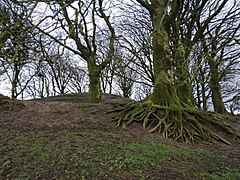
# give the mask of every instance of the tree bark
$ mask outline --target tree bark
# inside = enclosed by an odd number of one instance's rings
[[[188,63],[188,52],[186,55],[186,51],[185,49],[189,46],[184,47],[184,46],[180,39],[176,42],[176,43],[174,51],[175,54],[174,59],[176,63],[177,88],[177,92],[179,97],[182,102],[190,105],[196,104],[193,96],[191,82],[189,76],[190,78]]]
[[[227,112],[224,105],[222,96],[221,91],[221,86],[219,80],[219,75],[220,77],[218,70],[218,62],[214,61],[213,59],[209,58],[208,61],[209,61],[210,69],[210,77],[211,75],[210,84],[210,88],[212,92],[212,100],[215,112],[223,114]]]
[[[211,43],[212,48],[210,53],[205,41],[203,41],[203,46],[205,55],[207,59],[208,63],[210,67],[210,87],[212,94],[212,102],[214,107],[214,111],[218,113],[223,114],[227,112],[224,105],[222,96],[221,91],[220,78],[219,80],[220,75],[218,69],[218,62],[214,59],[218,56],[216,55],[217,49],[217,47],[214,40],[212,40],[212,45]]]
[[[90,102],[93,103],[100,103],[101,101],[101,92],[100,81],[101,69],[95,64],[95,60],[92,56],[91,60],[88,61],[89,78],[90,82],[89,88],[90,94]]]
[[[169,39],[166,25],[164,21],[164,17],[166,12],[167,1],[160,1],[162,2],[156,1],[152,1],[153,5],[157,8],[152,12],[153,34],[153,55],[154,77],[155,81],[153,93],[149,98],[153,103],[163,106],[180,106],[179,96],[181,96],[180,92],[181,91],[177,92],[174,82],[174,75],[173,60],[171,56],[171,51],[169,43]],[[179,56],[184,56],[184,54],[179,54]],[[185,49],[180,49],[183,50]],[[178,52],[181,53],[183,52]]]

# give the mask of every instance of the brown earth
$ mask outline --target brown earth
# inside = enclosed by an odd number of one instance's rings
[[[112,114],[106,114],[106,113],[119,105],[130,101],[115,95],[104,95],[102,104],[90,104],[86,95],[82,95],[70,94],[70,95],[59,96],[48,98],[22,101],[26,108],[18,112],[13,112],[0,116],[0,131],[6,129],[10,129],[27,132],[47,130],[55,131],[66,130],[86,131],[99,130],[106,132],[123,132],[127,134],[137,141],[139,136],[149,134],[146,130],[142,129],[141,125],[136,123],[124,129],[115,125],[115,123],[109,123]],[[175,146],[184,146],[199,149],[206,149],[218,155],[210,159],[206,159],[197,164],[192,159],[192,171],[187,174],[183,174],[180,172],[173,166],[158,168],[151,167],[151,169],[146,170],[152,175],[150,179],[191,179],[198,170],[203,170],[208,173],[217,172],[224,170],[232,169],[240,171],[240,144],[238,140],[234,140],[231,136],[226,136],[225,132],[223,135],[233,144],[229,145],[216,141],[209,143],[197,143],[190,145],[188,145],[165,139],[159,134],[155,133],[150,135],[153,138],[158,139],[159,143],[169,144]],[[226,116],[226,121],[238,128],[240,128],[240,118],[236,116],[232,117]],[[173,156],[168,160],[173,163],[182,160]]]
[[[59,96],[41,99],[30,100],[20,101],[24,104],[25,108],[18,112],[12,112],[2,116],[0,118],[1,121],[0,128],[9,128],[28,131],[29,130],[33,130],[54,129],[58,130],[63,129],[73,129],[77,130],[88,129],[98,129],[105,128],[110,130],[114,130],[119,129],[115,125],[111,124],[106,124],[106,113],[112,109],[117,105],[127,102],[128,100],[123,98],[119,98],[119,96],[111,95],[104,96],[102,104],[95,104],[89,103],[86,95],[82,96],[77,96],[73,94],[71,95]]]

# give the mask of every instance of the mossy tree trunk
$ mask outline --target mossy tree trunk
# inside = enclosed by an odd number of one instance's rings
[[[18,67],[18,64],[14,64],[14,70],[11,86],[12,86],[11,89],[11,97],[12,99],[16,99],[17,97],[17,86],[19,79],[19,75],[20,71]]]
[[[170,48],[168,42],[168,35],[164,26],[163,18],[165,14],[165,9],[166,5],[163,1],[159,2],[157,1],[153,1],[153,5],[156,7],[160,7],[153,10],[151,15],[152,19],[153,29],[153,57],[154,77],[155,81],[154,84],[154,88],[153,93],[149,98],[154,104],[158,104],[160,105],[167,106],[169,105],[169,101],[171,97],[172,92],[168,91],[173,88],[171,88],[171,82],[168,76],[169,72],[171,72],[170,52]]]
[[[90,102],[95,103],[97,103],[101,102],[101,95],[100,78],[101,70],[99,66],[95,64],[96,60],[94,55],[93,58],[92,56],[88,62],[89,77],[90,83],[89,87],[90,95]]]
[[[188,56],[189,52],[186,51],[186,48],[189,48],[188,45],[183,45],[183,42],[182,44],[181,39],[179,39],[175,42],[176,44],[174,50],[174,58],[176,65],[176,80],[177,92],[179,97],[182,102],[193,106],[195,103],[194,97],[193,96],[191,83],[190,78],[189,69]]]
[[[218,69],[218,62],[217,62],[210,58],[208,61],[210,66],[210,77],[211,75],[210,84],[210,88],[212,92],[212,100],[215,112],[223,114],[227,112],[224,105],[221,91],[221,87],[219,79],[220,75]]]
[[[191,93],[188,80],[189,76],[188,75],[187,63],[185,57],[185,50],[181,41],[179,40],[176,41],[174,56],[172,53],[170,45],[170,38],[168,34],[168,25],[165,21],[166,9],[168,5],[168,1],[160,1],[162,2],[157,1],[152,1],[152,7],[157,7],[152,10],[153,37],[153,61],[155,81],[153,94],[148,98],[155,104],[163,106],[178,106],[180,109],[180,101],[181,101],[187,104],[191,104]]]
[[[11,97],[12,99],[16,99],[21,92],[19,93],[17,90],[19,82],[19,79],[20,73],[25,63],[24,63],[26,60],[26,55],[25,57],[26,50],[23,49],[19,50],[20,49],[20,45],[16,43],[14,43],[14,45],[16,49],[14,53],[15,53],[11,60],[13,62],[13,66],[12,70],[13,70],[12,74],[11,90]]]
[[[212,102],[214,107],[214,111],[218,113],[223,114],[227,112],[224,105],[221,91],[220,78],[220,74],[218,68],[219,62],[216,60],[215,59],[217,56],[216,51],[217,53],[217,48],[215,40],[215,38],[212,38],[211,47],[211,49],[209,49],[206,43],[206,41],[202,41],[204,52],[205,57],[210,67],[210,87],[212,94]]]
[[[101,95],[100,80],[100,75],[98,74],[93,70],[89,70],[89,74],[90,84],[89,88],[90,92],[90,102],[94,103],[98,103],[101,102]]]

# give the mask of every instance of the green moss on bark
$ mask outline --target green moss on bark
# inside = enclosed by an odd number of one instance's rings
[[[213,60],[214,59],[209,58],[210,72],[211,77],[210,82],[210,86],[212,93],[212,100],[214,108],[214,111],[218,113],[223,114],[227,112],[224,105],[222,96],[221,91],[221,86],[219,80],[219,75],[220,77],[218,70],[218,63]]]
[[[89,87],[90,93],[90,102],[93,103],[100,103],[101,101],[101,96],[100,79],[100,71],[97,65],[93,64],[91,66],[90,64],[88,68],[89,70],[89,75],[90,83]]]

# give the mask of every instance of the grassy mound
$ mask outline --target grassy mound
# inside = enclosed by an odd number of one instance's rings
[[[0,95],[0,110],[1,108],[0,114],[3,114],[8,113],[12,111],[18,111],[24,108],[25,107],[24,104],[16,100],[12,100],[8,97],[1,94]]]
[[[110,121],[115,114],[106,113],[111,111],[115,107],[121,106],[129,100],[113,95],[103,95],[103,101],[99,104],[93,104],[89,102],[87,93],[82,94],[70,94],[41,99],[24,101],[25,108],[17,113],[11,113],[0,116],[0,179],[100,179],[156,179],[160,180],[171,179],[240,179],[239,165],[240,143],[231,137],[226,133],[226,139],[230,141],[232,145],[228,145],[215,140],[212,144],[206,143],[184,144],[171,140],[167,140],[157,133],[149,133],[142,128],[142,124],[138,123],[133,123],[127,128],[120,128]],[[240,125],[239,118],[226,116],[224,121],[239,129]],[[223,129],[216,128],[214,132],[221,132],[225,136]],[[7,97],[7,101],[11,100]]]

